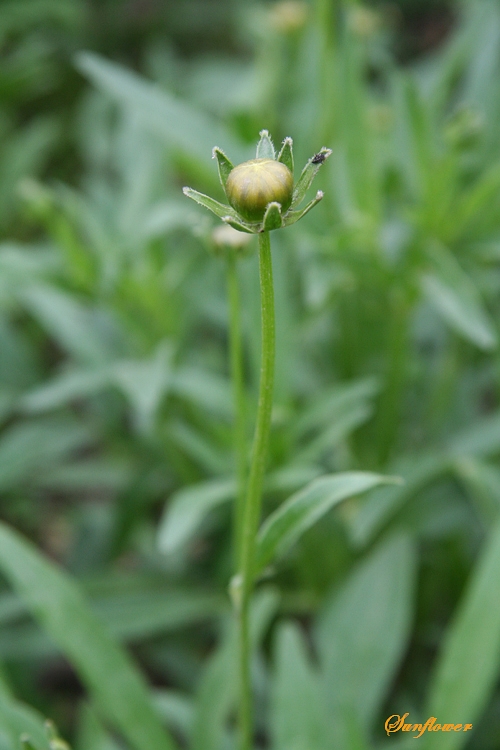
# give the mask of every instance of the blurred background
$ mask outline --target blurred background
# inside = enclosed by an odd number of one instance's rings
[[[231,504],[235,495],[226,264],[214,234],[216,219],[181,196],[184,184],[223,199],[210,149],[219,145],[235,163],[252,158],[260,129],[269,129],[276,143],[291,135],[298,167],[324,145],[334,151],[317,180],[326,197],[299,225],[273,235],[277,313],[277,375],[264,514],[320,474],[359,469],[401,476],[405,482],[346,501],[311,528],[260,584],[254,613],[256,717],[258,750],[378,750],[409,745],[400,733],[387,738],[383,722],[392,714],[474,725],[475,730],[420,738],[424,750],[496,750],[500,745],[500,362],[498,352],[500,289],[500,6],[498,0],[301,1],[164,0],[3,0],[0,4],[0,686],[0,749],[17,750],[21,733],[28,731],[37,750],[46,746],[41,717],[51,717],[76,750],[168,750],[145,704],[150,701],[179,749],[230,750],[235,747],[235,656],[227,585],[232,572]],[[250,441],[259,375],[260,322],[255,237],[238,262]],[[112,642],[86,619],[88,611],[104,623]],[[53,560],[67,574],[59,579],[45,560]]]

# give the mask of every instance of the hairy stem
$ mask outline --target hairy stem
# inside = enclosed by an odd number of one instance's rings
[[[240,664],[240,750],[252,750],[253,713],[250,669],[251,653],[249,630],[249,614],[250,602],[254,586],[254,564],[256,537],[261,511],[262,489],[271,419],[274,378],[275,341],[274,297],[270,240],[268,232],[259,233],[259,263],[261,298],[262,353],[257,417],[247,491],[242,515],[241,542],[239,561],[239,601],[238,605]]]

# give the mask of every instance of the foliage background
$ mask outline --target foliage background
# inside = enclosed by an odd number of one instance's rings
[[[263,581],[254,613],[258,746],[282,750],[359,750],[406,745],[401,736],[385,737],[383,723],[389,714],[410,712],[413,719],[474,723],[474,731],[420,739],[426,749],[497,749],[500,739],[500,591],[498,349],[500,226],[499,108],[500,6],[497,2],[353,2],[269,3],[180,0],[168,2],[5,0],[0,7],[0,518],[0,746],[12,750],[26,731],[39,750],[47,746],[40,717],[49,715],[78,750],[171,747],[160,721],[180,747],[208,750],[234,747],[234,647],[227,587],[231,571],[231,500],[234,495],[231,388],[228,372],[225,261],[213,255],[213,222],[181,197],[182,184],[219,191],[210,149],[219,144],[236,162],[250,157],[260,128],[294,139],[297,164],[325,144],[334,150],[321,178],[326,200],[301,224],[275,236],[278,364],[266,514],[320,473],[362,469],[402,476],[406,482],[345,502],[309,530]],[[250,439],[259,365],[259,308],[255,256],[240,260]]]

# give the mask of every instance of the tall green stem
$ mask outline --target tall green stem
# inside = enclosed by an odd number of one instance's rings
[[[240,664],[240,750],[252,750],[253,715],[250,667],[251,651],[249,628],[249,607],[254,585],[254,567],[256,536],[261,512],[262,490],[271,418],[274,380],[275,336],[274,297],[270,240],[268,231],[259,234],[259,263],[261,298],[262,349],[258,406],[257,417],[247,491],[242,515],[241,540],[239,567],[240,596],[238,605]]]
[[[232,252],[227,259],[227,280],[229,307],[229,341],[231,377],[233,388],[234,416],[234,448],[237,478],[237,492],[234,515],[234,534],[233,545],[236,564],[238,564],[241,546],[242,517],[245,499],[245,486],[247,458],[246,435],[246,419],[241,322],[241,308],[237,269],[237,256]]]

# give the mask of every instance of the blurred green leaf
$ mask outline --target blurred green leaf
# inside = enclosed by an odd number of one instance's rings
[[[481,304],[478,292],[465,275],[459,277],[457,273],[452,279],[449,275],[446,280],[430,273],[422,276],[422,288],[428,299],[449,325],[460,334],[482,349],[488,350],[496,347],[497,341],[497,336],[493,326]]]
[[[309,485],[292,496],[267,518],[260,529],[257,540],[257,552],[256,569],[257,573],[288,551],[291,546],[313,525],[324,515],[341,501],[367,491],[382,484],[389,484],[399,480],[367,472],[347,472],[334,475],[327,475],[314,479]]]
[[[455,724],[475,723],[480,716],[496,683],[500,661],[500,525],[497,521],[491,532],[470,579],[452,623],[446,634],[442,650],[437,662],[428,700],[428,714]],[[465,732],[428,733],[423,740],[425,750],[456,750],[464,746],[469,737]]]
[[[319,675],[311,663],[303,637],[298,627],[291,623],[283,623],[278,629],[275,640],[275,670],[271,698],[271,728],[273,739],[273,750],[327,750],[331,745],[331,738],[328,738],[328,727],[325,697],[322,693]]]
[[[50,418],[15,423],[3,432],[0,438],[0,490],[5,491],[21,484],[33,481],[40,472],[60,465],[76,451],[88,447],[93,441],[93,435],[89,428],[69,418]]]
[[[92,53],[87,52],[78,54],[77,66],[96,85],[122,105],[133,110],[149,128],[164,138],[169,148],[182,150],[187,156],[200,159],[202,164],[208,162],[214,146],[220,146],[236,163],[246,160],[242,149],[222,124],[217,122],[208,115],[200,111],[133,73]]]
[[[159,713],[165,722],[171,729],[176,731],[187,740],[190,738],[193,726],[194,712],[193,699],[179,692],[171,690],[156,690],[153,695],[154,703]]]
[[[135,361],[120,361],[112,369],[113,380],[127,397],[131,405],[137,429],[141,432],[146,433],[152,430],[158,408],[169,387],[171,378],[171,362],[173,354],[172,345],[168,342],[161,342],[151,360]]]
[[[357,567],[327,602],[318,624],[317,640],[325,677],[324,690],[328,704],[332,727],[340,747],[349,727],[345,725],[351,720],[365,731],[370,729],[377,712],[381,708],[386,692],[404,653],[411,629],[415,572],[415,553],[409,537],[398,535],[385,540],[374,549]]]
[[[35,750],[50,750],[50,748],[43,717],[33,709],[11,698],[6,694],[0,694],[0,747],[3,747],[2,737],[6,738],[8,750],[18,750],[21,736],[28,736]]]
[[[125,652],[119,647],[89,608],[82,594],[69,577],[46,560],[24,539],[4,524],[0,524],[0,566],[1,570],[75,667],[103,715],[116,726],[137,750],[166,750],[174,747],[152,706],[145,683]]]
[[[419,491],[449,469],[449,460],[438,453],[428,454],[424,453],[420,455],[401,456],[389,469],[403,480],[403,484],[376,489],[361,504],[350,522],[350,531],[354,543],[361,546],[367,543],[394,515],[401,507]]]
[[[179,490],[170,500],[160,524],[158,534],[158,543],[160,551],[166,554],[170,554],[182,547],[191,536],[194,530],[198,528],[201,521],[212,509],[221,503],[234,497],[236,490],[236,481],[232,479],[214,480]]]
[[[212,480],[178,490],[169,500],[160,523],[158,533],[158,544],[160,551],[166,554],[173,554],[188,542],[192,536],[199,528],[207,514],[220,505],[234,498],[236,494],[237,484],[235,478],[225,478]],[[270,474],[265,483],[265,491],[288,491],[319,474],[319,468],[312,466],[286,467]]]
[[[113,325],[108,315],[99,310],[90,309],[79,301],[76,297],[49,285],[33,284],[24,289],[22,297],[26,306],[61,347],[80,361],[98,365],[109,361],[114,350],[117,351],[116,331],[113,331]]]

